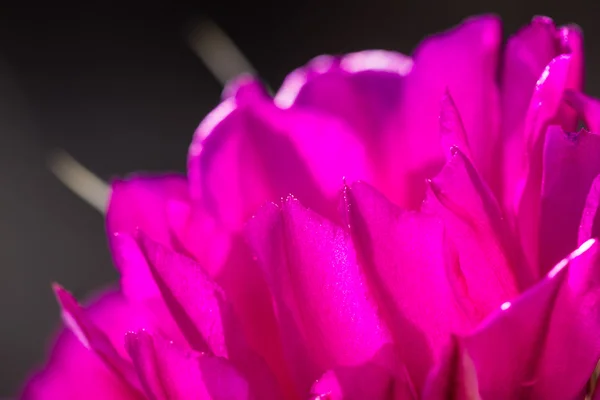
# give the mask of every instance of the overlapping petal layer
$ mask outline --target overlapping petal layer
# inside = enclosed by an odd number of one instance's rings
[[[537,17],[502,49],[500,21],[493,16],[470,18],[452,30],[426,39],[410,57],[387,51],[366,51],[338,57],[322,56],[290,74],[273,99],[254,78],[243,77],[227,86],[221,104],[205,118],[195,133],[188,157],[188,176],[138,176],[114,183],[106,222],[110,248],[122,279],[119,293],[109,293],[85,310],[61,287],[55,288],[68,330],[61,334],[48,365],[27,385],[23,398],[280,399],[471,399],[506,398],[549,399],[583,398],[600,356],[600,249],[594,238],[600,231],[600,122],[600,102],[582,94],[583,60],[582,34],[576,26],[557,28],[549,18]],[[573,134],[579,119],[589,128]]]

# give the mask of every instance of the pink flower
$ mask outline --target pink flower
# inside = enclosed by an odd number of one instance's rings
[[[600,244],[593,239],[600,232],[600,102],[582,95],[583,59],[582,34],[576,26],[556,28],[549,18],[536,18],[501,47],[500,21],[492,16],[469,19],[456,28],[425,40],[411,57],[384,51],[369,51],[338,57],[322,56],[290,74],[274,98],[270,98],[255,79],[241,78],[225,89],[223,101],[199,126],[190,148],[188,175],[138,176],[114,183],[107,220],[109,243],[121,276],[120,289],[104,294],[83,310],[63,288],[54,287],[68,330],[61,333],[46,367],[31,379],[23,395],[28,399],[306,399],[580,399],[592,395],[600,349]],[[581,119],[589,129],[572,133]]]

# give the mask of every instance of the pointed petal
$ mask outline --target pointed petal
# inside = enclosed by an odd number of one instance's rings
[[[191,254],[215,283],[223,289],[239,320],[241,331],[254,351],[264,358],[282,386],[287,398],[295,399],[296,392],[284,360],[280,337],[268,289],[260,268],[253,259],[248,246],[239,234],[232,234],[204,210],[199,203],[195,203],[191,210],[187,226],[180,241],[185,246],[186,254]]]
[[[529,157],[536,138],[544,133],[549,122],[559,123],[567,130],[574,130],[576,126],[576,117],[572,110],[560,104],[563,91],[569,88],[581,91],[583,76],[583,49],[581,32],[577,27],[571,26],[557,29],[551,19],[546,17],[535,17],[531,23],[509,39],[504,58],[501,93],[502,101],[502,124],[501,149],[503,149],[503,172],[504,180],[502,189],[503,203],[507,210],[515,210],[515,198],[519,190],[519,182],[524,176],[524,167],[523,158]],[[568,62],[555,60],[565,56],[569,58]]]
[[[125,342],[126,348],[129,354],[145,392],[150,399],[163,400],[167,400],[171,394],[168,387],[163,387],[162,377],[159,368],[158,361],[155,356],[155,351],[152,337],[143,330],[137,333],[133,332],[128,332],[125,336]],[[165,384],[172,384],[168,380]]]
[[[600,246],[591,239],[558,264],[546,277],[515,300],[504,304],[473,333],[463,337],[464,347],[472,359],[475,369],[481,398],[540,398],[549,399],[582,398],[585,387],[600,356],[600,343],[597,338],[600,301],[598,285],[600,262]]]
[[[124,294],[129,300],[141,302],[153,299],[160,297],[160,293],[152,275],[147,262],[144,256],[134,238],[129,233],[113,233],[111,251],[115,260],[115,264],[119,265],[119,270],[121,274],[121,286]]]
[[[349,222],[356,247],[367,277],[380,306],[382,314],[395,336],[395,341],[400,349],[402,360],[406,365],[416,387],[419,391],[429,370],[438,359],[441,351],[448,341],[452,332],[465,332],[473,328],[478,321],[473,314],[473,307],[463,286],[464,278],[459,270],[453,269],[454,264],[447,253],[445,232],[441,221],[437,218],[410,211],[404,211],[392,204],[368,185],[356,182],[345,194],[349,215]]]
[[[535,370],[537,359],[544,346],[543,338],[548,325],[548,316],[552,309],[557,292],[563,278],[560,274],[551,279],[547,279],[527,291],[515,301],[504,303],[498,311],[490,316],[476,332],[464,338],[463,343],[475,366],[480,394],[482,398],[527,398],[532,385],[535,381]]]
[[[539,226],[541,186],[543,170],[543,147],[547,127],[554,118],[557,112],[565,85],[570,60],[570,56],[564,55],[553,59],[538,82],[531,101],[525,126],[524,136],[525,148],[524,152],[517,150],[511,154],[521,154],[523,167],[514,176],[519,176],[519,182],[511,187],[507,186],[505,194],[509,197],[507,209],[509,214],[516,216],[516,229],[520,239],[524,254],[530,267],[535,269],[539,264],[538,252],[539,244]],[[511,175],[507,173],[506,177],[510,179]],[[515,161],[509,161],[507,165]]]
[[[545,350],[539,360],[533,398],[558,399],[583,397],[582,393],[600,358],[600,341],[598,337],[600,325],[600,244],[594,240],[589,240],[570,255],[568,267],[564,273],[565,277],[555,302],[547,332]]]
[[[288,200],[279,209],[274,206],[265,208],[248,225],[247,236],[266,275],[273,297],[288,361],[293,369],[301,392],[306,393],[314,380],[326,370],[339,365],[353,365],[368,360],[377,350],[390,341],[389,334],[380,319],[357,262],[355,253],[348,235],[345,231],[314,213],[305,209],[295,200]]]
[[[512,238],[500,209],[489,189],[481,179],[469,161],[460,150],[454,148],[454,154],[437,177],[430,184],[430,189],[423,207],[424,212],[430,213],[441,218],[451,240],[457,251],[460,265],[470,299],[481,319],[504,302],[518,296],[517,282],[524,287],[531,279],[524,275],[527,271],[521,267],[519,255],[514,252],[516,246],[511,243]]]
[[[552,20],[548,17],[536,16],[531,23],[520,30],[508,40],[503,60],[501,93],[503,116],[503,131],[515,134],[516,129],[523,129],[522,125],[526,115],[534,88],[544,69],[554,57],[560,55],[560,48],[556,28]]]
[[[402,96],[405,102],[397,113],[397,117],[387,127],[384,147],[388,163],[389,183],[385,195],[399,205],[417,209],[425,193],[424,178],[431,178],[444,162],[439,137],[439,121],[440,101],[448,89],[461,115],[474,163],[485,179],[490,177],[494,164],[494,144],[499,132],[499,102],[498,89],[495,83],[501,38],[500,21],[491,15],[466,20],[459,26],[445,33],[427,38],[415,51],[413,68],[404,81]]]
[[[581,28],[573,23],[559,28],[558,33],[560,41],[561,52],[566,53],[571,55],[571,61],[566,86],[568,90],[582,91],[584,88],[584,53],[583,32]],[[577,128],[577,111],[563,105],[559,110],[558,119],[565,130],[574,132]]]
[[[249,83],[238,90],[237,95],[225,101],[230,104],[229,113],[214,124],[212,114],[198,128],[190,152],[188,166],[192,195],[206,206],[207,210],[231,230],[238,230],[266,201],[275,201],[292,193],[321,214],[335,218],[335,196],[343,177],[368,179],[370,175],[364,147],[355,136],[350,126],[333,117],[294,109],[285,110],[278,107],[258,88],[256,83]],[[221,111],[219,107],[213,114]]]
[[[201,267],[190,259],[172,251],[153,241],[143,234],[138,234],[138,241],[144,254],[148,260],[150,267],[167,305],[190,344],[194,349],[227,358],[247,376],[251,384],[259,386],[254,391],[265,399],[277,397],[277,388],[273,377],[264,363],[248,346],[232,309],[221,289],[208,277]]]
[[[110,369],[129,387],[133,394],[138,395],[139,383],[130,364],[120,356],[107,335],[94,324],[85,314],[72,295],[57,284],[53,284],[53,289],[62,311],[62,317],[65,324],[70,330],[88,350],[95,352],[102,360],[106,366]]]
[[[600,172],[600,137],[582,130],[578,133],[565,133],[560,127],[552,126],[547,130],[543,161],[543,173],[540,212],[540,243],[539,254],[541,273],[545,274],[551,267],[567,255],[572,249],[577,247],[578,231],[586,200],[594,179]]]
[[[568,89],[581,89],[575,86],[581,83],[582,72],[580,68],[581,56],[577,51],[572,51],[568,48],[564,48],[564,54],[554,58],[548,65],[536,84],[525,119],[522,139],[518,134],[512,142],[505,143],[505,165],[508,169],[504,173],[506,180],[504,193],[505,203],[509,212],[516,215],[517,229],[529,265],[538,265],[539,227],[542,172],[542,157],[545,132],[550,124],[558,123],[566,130],[573,130],[577,122],[577,115],[563,100],[563,92]],[[574,33],[565,37],[577,37]]]
[[[109,242],[113,255],[115,253],[114,233],[126,233],[133,234],[140,228],[154,239],[166,245],[172,245],[172,231],[167,212],[167,202],[175,200],[187,202],[188,192],[186,178],[180,175],[166,175],[162,176],[140,176],[132,177],[126,180],[117,180],[112,183],[110,200],[107,213],[106,226]],[[121,269],[120,259],[116,257],[115,262],[117,269]]]
[[[137,236],[137,242],[143,255],[147,260],[149,268],[164,299],[171,312],[192,348],[198,351],[214,353],[219,356],[227,357],[227,351],[224,334],[225,324],[222,320],[221,311],[224,306],[224,296],[220,289],[207,277],[201,267],[186,257],[168,250],[150,239],[144,234],[140,232]]]
[[[452,97],[448,91],[446,93],[442,99],[440,118],[441,143],[446,155],[447,160],[452,157],[452,149],[456,147],[460,149],[467,158],[472,159],[470,152],[467,135],[461,117]]]
[[[144,325],[129,326],[128,330],[143,328],[150,329],[155,332],[160,333],[175,340],[182,341],[184,337],[163,299],[144,255],[136,241],[129,233],[115,233],[112,242],[113,256],[120,267],[121,278],[120,283],[121,290],[130,305],[135,307],[137,315],[144,315]],[[122,343],[123,330],[119,334],[119,343]]]
[[[177,348],[175,344],[153,336],[143,330],[136,333],[131,332],[126,337],[127,347],[138,373],[141,377],[148,397],[159,400],[168,399],[189,399],[214,400],[237,399],[243,400],[253,398],[246,380],[225,359],[187,351]]]
[[[142,398],[140,394],[132,390],[131,386],[112,370],[97,353],[83,346],[82,342],[68,329],[62,329],[55,342],[48,358],[48,363],[30,379],[19,398],[30,400],[80,399],[101,400],[107,399],[124,400],[136,398]],[[123,342],[123,334],[130,327],[135,327],[135,313],[128,307],[120,293],[113,291],[107,291],[90,303],[82,312],[89,323],[94,325],[105,332],[115,347]],[[124,351],[122,357],[127,357]]]

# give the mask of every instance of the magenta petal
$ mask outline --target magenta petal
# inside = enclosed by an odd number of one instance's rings
[[[140,232],[137,240],[144,255],[147,259],[152,274],[167,305],[190,345],[197,351],[210,352],[218,356],[227,357],[227,350],[224,331],[226,322],[222,320],[222,310],[225,306],[224,296],[220,289],[210,280],[200,266],[183,255],[170,251],[152,240]]]
[[[538,262],[540,203],[543,168],[543,148],[547,127],[554,119],[560,105],[567,80],[570,61],[570,56],[564,55],[553,59],[538,82],[531,101],[525,125],[524,137],[525,147],[524,153],[517,149],[513,151],[511,157],[515,158],[515,154],[521,157],[521,172],[516,174],[506,173],[505,177],[510,180],[519,175],[519,182],[513,185],[509,183],[505,192],[509,204],[507,208],[511,215],[516,215],[516,224],[522,247],[528,262],[529,266],[537,266]],[[510,167],[515,161],[508,161],[506,165]]]
[[[287,357],[296,377],[301,392],[306,393],[314,380],[326,370],[336,366],[356,365],[369,359],[385,344],[391,341],[385,326],[379,318],[374,300],[370,295],[348,234],[341,228],[302,207],[297,200],[287,199],[279,210],[274,206],[265,208],[251,221],[247,230],[247,236],[265,272],[273,297]]]
[[[422,211],[438,216],[444,223],[450,239],[457,251],[460,266],[465,282],[468,295],[481,318],[506,301],[518,296],[517,283],[525,287],[531,280],[520,263],[519,255],[512,252],[515,247],[511,242],[511,238],[501,211],[489,189],[481,179],[469,161],[456,147],[452,157],[440,173],[430,184],[430,188]]]
[[[536,378],[535,371],[537,359],[544,346],[543,340],[547,326],[548,316],[552,309],[554,302],[562,277],[558,276],[553,279],[548,279],[530,289],[518,299],[511,303],[504,303],[475,333],[464,338],[465,347],[475,366],[481,398],[527,398],[532,385]]]
[[[599,266],[598,245],[595,241],[588,241],[566,259],[562,260],[542,281],[528,290],[515,301],[505,303],[473,333],[463,337],[462,342],[475,367],[479,390],[482,398],[511,398],[569,399],[582,398],[585,386],[600,356],[600,342],[597,338],[599,297],[597,279]],[[437,379],[434,372],[430,379]]]
[[[142,399],[142,396],[132,393],[132,389],[109,368],[104,363],[98,356],[84,347],[75,336],[68,331],[64,331],[60,336],[54,346],[49,362],[42,370],[31,376],[19,398],[23,400],[54,400],[58,399],[73,400],[81,399],[98,400],[104,400],[108,399],[121,400]]]
[[[416,212],[400,210],[366,184],[356,183],[345,193],[350,215],[349,220],[355,243],[370,282],[382,313],[395,336],[395,341],[400,348],[402,361],[406,364],[409,373],[418,389],[422,386],[428,371],[439,358],[441,351],[448,342],[452,332],[465,332],[473,328],[478,319],[473,316],[473,307],[465,292],[462,274],[449,259],[445,245],[447,240],[442,221],[436,218]]]
[[[121,290],[128,303],[136,307],[136,312],[145,317],[143,325],[128,326],[129,329],[147,328],[171,338],[178,340],[183,340],[182,333],[165,303],[157,286],[145,256],[134,238],[128,234],[120,233],[115,233],[112,242],[112,248],[113,256],[120,268],[121,276]],[[119,342],[122,342],[122,330],[119,334]]]
[[[139,382],[130,364],[122,358],[114,347],[107,335],[94,324],[85,314],[74,298],[58,284],[54,284],[53,288],[57,299],[61,307],[63,320],[66,326],[71,330],[84,346],[90,350],[95,352],[111,370],[129,386],[133,394],[137,395],[139,388]]]
[[[352,367],[342,367],[328,371],[313,384],[310,393],[310,399],[318,400],[322,399],[331,400],[361,400],[365,399],[376,400],[414,400],[418,398],[405,371],[401,369],[396,373],[378,364],[376,360],[361,365]]]
[[[577,115],[570,115],[570,119],[566,120],[562,120],[556,116],[560,108],[566,106],[562,103],[564,91],[568,88],[573,55],[561,55],[552,60],[545,69],[537,83],[531,99],[525,121],[524,137],[525,141],[526,149],[530,155],[534,151],[536,145],[545,132],[548,125],[552,122],[558,122],[565,128],[573,126],[576,121]]]
[[[451,93],[462,118],[475,165],[485,179],[489,178],[495,165],[494,144],[499,132],[499,97],[496,82],[497,65],[501,40],[500,24],[497,18],[489,16],[467,19],[455,29],[426,39],[415,51],[413,70],[406,76],[402,94],[405,103],[398,111],[397,117],[387,128],[385,145],[390,187],[385,194],[393,201],[402,206],[417,208],[425,192],[424,179],[432,176],[444,162],[439,137],[439,124],[440,102],[447,90]]]
[[[459,148],[467,158],[472,159],[468,142],[468,138],[459,112],[450,93],[448,91],[441,100],[440,124],[441,142],[443,150],[447,153],[446,160],[450,159],[452,156],[452,149]]]
[[[125,345],[139,377],[144,390],[150,399],[163,400],[168,399],[171,394],[168,389],[163,387],[162,377],[159,368],[159,360],[156,359],[153,341],[152,337],[144,331],[140,331],[139,333],[129,332],[125,335]],[[172,382],[166,382],[167,385]]]
[[[550,18],[537,16],[533,19],[531,23],[509,38],[503,60],[501,96],[502,100],[503,120],[503,130],[508,135],[517,135],[519,130],[523,129],[522,124],[525,118],[526,114],[534,88],[544,69],[553,58],[561,54],[561,50],[559,40],[554,23]]]
[[[565,133],[560,127],[552,126],[547,130],[543,161],[543,172],[540,214],[540,257],[539,255],[541,273],[545,274],[551,267],[567,255],[572,249],[577,247],[579,225],[582,218],[586,200],[594,179],[600,172],[600,137],[582,130],[578,133]]]
[[[121,287],[125,296],[132,301],[137,301],[142,302],[160,297],[160,293],[152,275],[149,267],[144,255],[133,237],[134,231],[129,234],[125,233],[114,233],[112,239],[111,244],[113,257],[120,270],[121,276]]]
[[[352,126],[367,150],[371,160],[377,167],[382,168],[380,155],[384,150],[381,136],[384,132],[386,125],[402,105],[403,98],[402,93],[403,79],[411,70],[413,63],[411,58],[402,54],[379,50],[371,50],[346,55],[342,57],[321,56],[314,59],[305,66],[294,71],[287,76],[274,100],[282,108],[294,108],[312,110],[317,113],[325,113],[338,117]]]
[[[600,102],[598,99],[587,96],[585,94],[572,90],[567,90],[564,94],[565,101],[574,108],[589,130],[595,134],[600,134]]]
[[[115,246],[114,239],[114,233],[123,233],[134,234],[139,228],[155,240],[166,245],[171,245],[173,236],[167,213],[167,204],[171,201],[177,200],[187,202],[188,196],[188,186],[185,177],[178,175],[165,175],[163,176],[145,176],[133,177],[126,180],[117,180],[112,183],[112,190],[106,218],[106,228],[111,249]],[[115,261],[117,268],[121,268],[120,259],[116,257]]]
[[[209,278],[199,265],[184,256],[169,250],[140,233],[137,239],[148,260],[157,283],[170,310],[190,344],[194,349],[230,359],[232,363],[245,372],[253,385],[259,385],[260,389],[255,390],[264,399],[277,397],[277,390],[274,379],[264,363],[249,349],[232,308],[221,289]]]
[[[598,335],[600,331],[600,244],[594,240],[589,240],[569,256],[568,266],[563,273],[565,276],[555,302],[547,331],[545,350],[539,360],[537,371],[535,375],[536,383],[532,397],[550,399],[582,398],[585,386],[600,358],[600,339]]]
[[[297,393],[306,394],[310,385],[324,369],[319,367],[310,356],[309,349],[304,336],[302,325],[295,320],[297,316],[294,296],[289,290],[292,285],[285,273],[280,277],[276,276],[277,268],[271,273],[266,274],[267,283],[271,289],[270,293],[273,302],[287,366],[292,373]],[[257,217],[252,219],[247,226],[246,234],[251,245],[255,250],[258,263],[265,269],[280,264],[285,265],[285,255],[282,246],[275,243],[281,242],[279,210],[273,204],[269,204],[260,211]],[[278,285],[281,280],[287,280],[285,289]]]
[[[350,126],[331,116],[294,109],[281,109],[274,104],[271,99],[253,89],[241,87],[234,98],[230,98],[205,119],[196,132],[190,151],[188,166],[192,196],[203,203],[208,211],[231,230],[238,230],[266,201],[275,201],[292,193],[321,214],[334,217],[336,209],[335,197],[344,177],[351,179],[368,179],[371,175],[364,147],[356,137]],[[224,108],[228,111],[227,115],[214,117]]]
[[[188,254],[192,255],[214,282],[223,289],[239,320],[240,328],[250,347],[263,357],[284,387],[286,395],[293,397],[296,390],[290,380],[289,372],[285,365],[279,334],[268,289],[260,269],[253,260],[247,245],[239,234],[231,234],[196,202],[191,209],[187,226],[180,240]]]
[[[523,157],[529,157],[536,137],[543,134],[550,120],[560,124],[566,130],[574,130],[576,126],[576,116],[572,111],[560,103],[564,90],[570,88],[577,90],[582,89],[583,71],[583,50],[581,32],[575,27],[564,27],[557,29],[551,19],[546,17],[535,17],[531,24],[509,39],[504,59],[502,81],[502,133],[503,167],[504,183],[502,188],[505,207],[509,210],[515,209],[515,197],[519,190],[519,180],[523,179]],[[568,61],[557,62],[555,58],[568,54]]]
[[[578,247],[586,241],[592,238],[596,238],[600,237],[600,175],[598,175],[593,180],[586,198],[585,205],[582,214],[578,234]]]
[[[453,339],[442,362],[432,371],[424,389],[422,397],[423,400],[443,400],[447,399],[462,400],[480,400],[477,378],[477,373],[473,362],[460,338],[453,336]]]
[[[47,365],[33,376],[27,384],[20,398],[28,400],[52,400],[59,399],[74,400],[79,399],[102,400],[108,399],[127,400],[134,398],[141,398],[121,376],[116,374],[112,368],[108,366],[98,354],[83,346],[82,342],[68,329],[63,329],[53,346]],[[120,293],[110,291],[104,293],[83,310],[88,323],[93,324],[106,333],[115,347],[122,344],[123,334],[129,327],[136,327],[134,311],[128,307]],[[126,357],[125,349],[122,356]]]
[[[246,380],[225,359],[187,351],[177,348],[175,344],[153,336],[143,330],[136,333],[130,332],[126,337],[127,347],[138,373],[141,377],[148,398],[159,400],[176,399],[199,399],[204,400],[249,399],[253,398]]]

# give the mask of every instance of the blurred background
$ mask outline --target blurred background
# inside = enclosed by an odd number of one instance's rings
[[[0,6],[0,396],[15,396],[29,370],[43,360],[52,334],[59,325],[59,316],[49,284],[57,280],[80,298],[117,278],[107,250],[102,214],[78,197],[51,172],[48,161],[56,148],[64,150],[104,181],[135,171],[184,171],[187,148],[193,132],[202,117],[218,103],[223,76],[230,70],[211,72],[211,62],[223,57],[206,41],[191,44],[195,39],[229,45],[220,33],[225,32],[270,87],[277,88],[287,73],[318,54],[346,52],[370,48],[393,49],[409,54],[423,36],[452,26],[468,15],[491,11],[504,18],[505,34],[512,33],[538,13],[552,16],[558,24],[576,22],[585,30],[587,71],[586,86],[590,94],[600,95],[600,32],[595,10],[583,0],[565,2],[500,0],[492,2],[453,0],[438,4],[430,0],[358,0],[250,1],[235,3],[225,0],[196,2],[191,6],[169,1],[149,0],[140,4],[106,1],[62,7],[54,2],[47,8]],[[103,191],[92,184],[90,190]],[[202,29],[193,31],[200,21]]]

